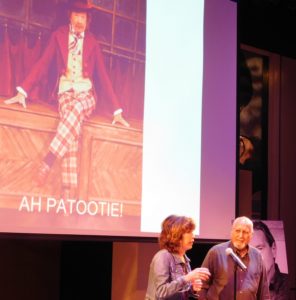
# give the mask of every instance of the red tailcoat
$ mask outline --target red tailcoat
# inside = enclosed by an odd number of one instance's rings
[[[41,57],[33,67],[26,78],[20,86],[30,95],[30,92],[33,86],[42,78],[48,74],[48,71],[52,64],[56,64],[58,76],[55,87],[57,91],[59,77],[65,74],[67,69],[68,51],[69,26],[63,26],[52,33],[49,43]],[[95,71],[98,76],[100,81],[100,88],[105,89],[105,93],[109,98],[113,105],[114,111],[120,108],[119,103],[113,89],[112,84],[107,73],[102,53],[98,42],[92,33],[86,31],[85,33],[83,45],[83,57],[82,62],[83,76],[91,79],[94,86],[94,77]]]

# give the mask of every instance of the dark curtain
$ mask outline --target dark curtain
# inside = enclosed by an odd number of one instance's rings
[[[15,91],[13,87],[12,76],[12,67],[10,51],[10,42],[8,34],[8,30],[6,26],[3,30],[3,39],[1,40],[0,47],[0,59],[1,63],[0,82],[0,95],[6,97],[11,97]]]

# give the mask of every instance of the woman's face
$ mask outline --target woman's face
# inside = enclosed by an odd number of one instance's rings
[[[185,254],[185,252],[191,249],[193,245],[194,241],[194,232],[192,231],[191,232],[185,233],[184,233],[180,242],[180,253],[181,255]]]

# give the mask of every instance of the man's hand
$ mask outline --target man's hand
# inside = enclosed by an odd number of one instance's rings
[[[17,103],[21,104],[25,109],[26,107],[26,99],[24,95],[22,93],[18,92],[17,95],[4,101],[5,104],[12,104]]]
[[[130,126],[128,122],[122,117],[122,113],[117,113],[119,114],[115,114],[113,119],[112,124],[113,125],[117,123],[119,123],[124,126],[127,127],[129,127]]]

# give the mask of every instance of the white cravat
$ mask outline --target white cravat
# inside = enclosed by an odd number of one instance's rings
[[[70,52],[74,54],[78,54],[82,51],[82,47],[84,36],[84,32],[80,33],[75,33],[71,31],[70,30],[69,43],[68,48]]]

